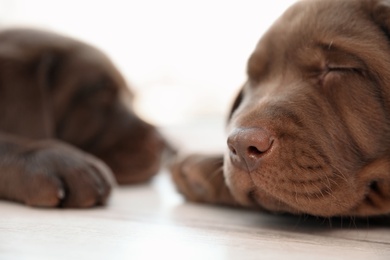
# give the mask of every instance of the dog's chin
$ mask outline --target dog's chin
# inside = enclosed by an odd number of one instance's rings
[[[335,180],[327,179],[323,183],[319,182],[309,185],[310,182],[306,182],[300,181],[295,183],[285,178],[275,178],[275,176],[270,176],[271,171],[268,172],[266,168],[258,171],[249,173],[234,166],[230,161],[229,157],[225,157],[224,171],[226,183],[237,202],[248,207],[259,207],[271,212],[275,212],[297,214],[306,214],[324,217],[339,216],[350,216],[354,209],[360,205],[366,196],[366,189],[357,186],[357,182],[352,178],[345,177]],[[335,183],[329,189],[329,181]]]
[[[104,153],[97,153],[97,156],[105,162],[112,170],[119,184],[132,184],[145,182],[158,173],[163,163],[164,156],[169,148],[169,146],[166,141],[156,129],[150,127],[137,135],[131,133],[123,136],[119,135],[113,137],[116,137],[110,146],[105,147]]]
[[[150,146],[154,149],[147,149],[139,148],[136,153],[131,154],[127,153],[113,153],[111,157],[107,158],[107,162],[114,174],[118,183],[121,184],[132,184],[145,182],[158,173],[162,165],[163,161],[163,146],[157,145],[159,146]]]
[[[255,208],[259,208],[276,213],[279,212],[283,213],[286,212],[297,214],[301,213],[278,198],[273,196],[260,187],[256,186],[252,178],[252,175],[245,171],[241,170],[237,168],[232,164],[228,155],[226,155],[224,161],[224,176],[226,184],[235,200],[240,204],[246,207]]]

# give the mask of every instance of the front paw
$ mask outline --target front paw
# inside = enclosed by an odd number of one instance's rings
[[[222,166],[223,168],[223,160],[221,156],[192,155],[182,158],[178,158],[175,163],[171,166],[171,170],[172,178],[179,192],[183,194],[187,200],[198,202],[215,203],[221,204],[236,205],[235,201],[232,198],[224,180]]]
[[[103,162],[96,158],[77,149],[62,143],[56,142],[47,142],[41,144],[30,151],[25,153],[24,158],[25,165],[21,180],[23,189],[21,200],[26,204],[31,206],[48,207],[80,207],[82,208],[105,204],[111,191],[114,181],[111,171]]]

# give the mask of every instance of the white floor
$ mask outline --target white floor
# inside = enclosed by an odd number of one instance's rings
[[[184,259],[213,259],[292,259],[344,259],[363,260],[390,259],[390,220],[381,224],[371,222],[333,221],[331,226],[327,220],[272,215],[257,212],[203,205],[198,205],[185,202],[175,190],[167,172],[162,171],[151,183],[139,186],[123,187],[116,189],[107,207],[87,210],[35,209],[7,202],[0,202],[0,260],[35,259],[39,260],[52,259]],[[187,137],[190,141],[199,144],[195,137]],[[197,132],[204,136],[207,132]]]
[[[330,227],[329,222],[322,220],[277,216],[256,212],[186,203],[175,191],[167,174],[163,172],[149,184],[135,187],[119,188],[115,191],[108,207],[89,210],[53,210],[33,209],[10,203],[0,202],[0,259],[175,259],[331,259],[384,259],[390,259],[390,225],[377,225],[345,221],[343,229],[340,222],[335,223]]]

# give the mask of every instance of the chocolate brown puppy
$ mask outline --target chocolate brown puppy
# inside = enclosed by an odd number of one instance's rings
[[[165,142],[155,127],[139,118],[131,107],[132,95],[124,79],[108,58],[98,50],[91,46],[72,39],[51,33],[24,29],[0,31],[0,198],[24,203],[33,206],[56,207],[88,207],[105,203],[116,180],[120,185],[146,181],[158,171],[162,152],[165,146]]]
[[[259,208],[274,212],[284,212],[322,216],[373,216],[390,214],[390,0],[322,0],[318,1],[299,1],[287,10],[262,37],[248,61],[247,70],[248,78],[233,105],[227,125],[227,150],[225,156],[192,155],[181,159],[173,168],[173,177],[179,189],[189,200]]]

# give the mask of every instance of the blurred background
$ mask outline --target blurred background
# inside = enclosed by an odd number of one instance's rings
[[[224,119],[234,96],[245,79],[246,61],[261,36],[273,22],[295,0],[276,0],[272,1],[248,0],[204,0],[190,1],[168,0],[71,0],[63,1],[41,0],[0,0],[0,27],[29,27],[47,29],[83,40],[103,50],[112,60],[123,74],[131,87],[136,93],[136,109],[146,120],[163,128],[177,129],[180,133],[180,127],[191,129],[195,126],[203,125],[199,130],[201,135],[216,131],[216,136],[222,136],[218,133],[223,131]]]

